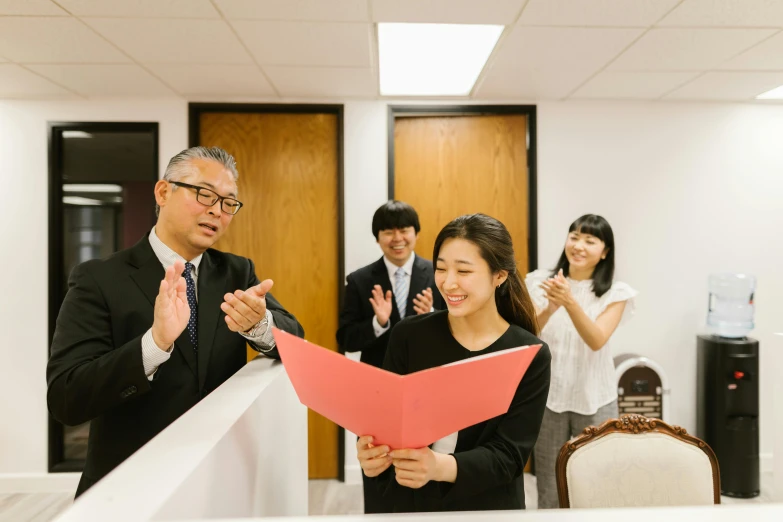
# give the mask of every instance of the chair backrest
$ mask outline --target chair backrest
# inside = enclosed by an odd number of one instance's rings
[[[720,503],[720,478],[718,462],[713,450],[703,441],[686,433],[682,427],[669,425],[658,419],[649,419],[641,415],[629,414],[605,422],[599,427],[592,426],[584,429],[583,434],[566,443],[562,448],[557,460],[556,471],[560,508],[700,505]]]

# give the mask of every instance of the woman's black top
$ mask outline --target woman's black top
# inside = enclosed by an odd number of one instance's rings
[[[407,318],[393,328],[383,366],[386,370],[403,375],[486,354],[520,346],[543,344],[518,386],[507,413],[459,431],[457,444],[454,453],[458,469],[456,483],[448,483],[431,481],[418,490],[399,485],[395,479],[393,465],[374,480],[378,490],[395,512],[413,512],[524,509],[525,501],[523,482],[523,470],[538,436],[549,392],[551,355],[548,346],[531,333],[516,325],[511,325],[499,339],[483,350],[471,351],[463,347],[451,334],[447,310]]]

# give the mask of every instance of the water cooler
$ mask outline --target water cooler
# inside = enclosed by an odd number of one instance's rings
[[[753,329],[753,294],[755,290],[755,277],[739,274],[720,274],[710,276],[710,294],[707,324],[709,333],[697,336],[697,436],[709,444],[716,454],[719,462],[721,478],[721,493],[727,496],[745,498],[758,496],[760,491],[759,430],[759,342],[745,335]]]

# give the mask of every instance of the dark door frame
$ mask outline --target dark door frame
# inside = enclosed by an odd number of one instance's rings
[[[528,271],[537,269],[537,111],[537,107],[533,105],[388,105],[388,199],[394,199],[395,172],[394,147],[395,124],[396,118],[445,116],[513,115],[527,115],[527,137],[528,201]]]
[[[338,199],[338,272],[337,276],[338,292],[338,311],[342,309],[344,299],[345,261],[344,248],[345,244],[344,231],[344,106],[340,104],[263,104],[241,103],[190,103],[188,108],[189,146],[198,146],[200,139],[200,117],[202,113],[249,113],[272,114],[335,114],[337,121],[337,153],[338,185],[337,189]],[[345,463],[345,435],[344,428],[338,425],[338,480],[345,481],[344,467]]]
[[[65,282],[62,267],[64,252],[64,240],[61,228],[64,217],[62,182],[63,157],[62,152],[62,131],[107,132],[152,132],[154,142],[153,157],[154,171],[150,173],[152,181],[158,181],[159,145],[159,122],[48,122],[48,162],[49,166],[48,181],[48,259],[48,341],[47,352],[50,356],[56,321],[62,303],[58,297]],[[49,415],[48,428],[48,464],[49,472],[81,472],[85,462],[78,460],[64,461],[64,426]]]

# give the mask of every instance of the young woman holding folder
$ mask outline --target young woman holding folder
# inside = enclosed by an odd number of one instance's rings
[[[536,336],[538,329],[535,309],[517,269],[511,238],[505,226],[497,220],[481,213],[457,217],[439,233],[434,246],[435,282],[449,309],[406,319],[393,328],[383,368],[399,374],[406,374],[514,347],[543,344]],[[451,511],[525,508],[523,470],[538,436],[549,388],[551,355],[545,343],[532,362],[517,389],[507,413],[461,430],[424,448],[391,448],[373,445],[371,433],[360,437],[357,443],[358,457],[365,475],[374,478],[373,482],[395,512]]]
[[[623,317],[628,317],[633,311],[635,291],[625,283],[614,281],[614,237],[609,223],[599,215],[584,215],[571,224],[562,254],[554,270],[537,270],[527,275],[526,284],[536,306],[542,339],[551,347],[553,359],[552,383],[539,439],[534,451],[539,508],[555,508],[559,506],[555,474],[556,460],[562,445],[589,425],[598,426],[606,420],[618,417],[617,396],[617,383],[613,361],[608,342]]]

